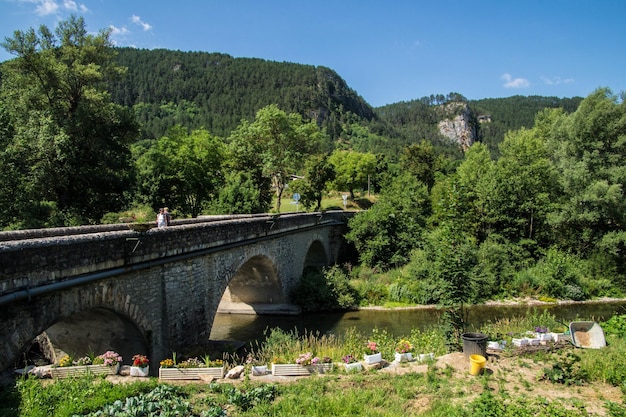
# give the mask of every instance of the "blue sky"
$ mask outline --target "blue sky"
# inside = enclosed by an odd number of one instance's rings
[[[459,93],[470,99],[533,95],[565,97],[586,96],[599,87],[609,87],[616,94],[626,90],[626,0],[526,0],[522,1],[392,0],[380,1],[358,0],[318,0],[314,1],[258,0],[143,1],[127,0],[0,0],[0,38],[12,37],[14,31],[38,27],[42,24],[54,29],[57,22],[73,13],[84,17],[89,32],[111,27],[113,41],[118,45],[149,49],[160,48],[188,51],[220,52],[236,57],[249,57],[329,67],[337,72],[358,94],[375,107],[435,94]],[[12,58],[3,48],[0,52],[0,62]]]

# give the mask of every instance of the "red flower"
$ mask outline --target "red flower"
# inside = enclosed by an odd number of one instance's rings
[[[148,358],[144,355],[137,354],[133,356],[133,366],[140,367],[144,367],[148,366],[149,362]]]

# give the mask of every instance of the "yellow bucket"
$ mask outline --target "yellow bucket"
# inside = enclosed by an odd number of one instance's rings
[[[480,374],[484,368],[486,363],[486,358],[481,355],[475,354],[474,355],[470,355],[470,375],[475,375],[473,376]]]

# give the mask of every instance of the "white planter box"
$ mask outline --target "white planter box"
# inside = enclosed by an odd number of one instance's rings
[[[265,375],[268,373],[268,369],[266,365],[259,365],[257,366],[252,366],[252,375],[256,376],[260,376]]]
[[[131,366],[130,369],[130,376],[135,377],[148,377],[149,375],[149,366],[143,367]]]
[[[373,364],[378,363],[382,361],[382,357],[381,353],[375,353],[377,354],[369,355],[364,355],[364,361],[368,364]]]
[[[428,353],[426,354],[419,354],[418,357],[420,362],[424,362],[429,360],[433,360],[434,358],[434,353]]]
[[[537,333],[536,336],[537,339],[539,339],[539,341],[552,341],[553,338],[552,333]]]
[[[514,338],[513,340],[512,338],[512,344],[515,346],[519,347],[528,345],[529,343],[528,339],[524,338],[518,339]]]
[[[413,357],[411,352],[407,352],[409,353],[395,353],[395,361],[398,362],[408,362],[413,361]]]
[[[297,364],[272,364],[272,375],[277,376],[305,376],[310,375],[310,371],[305,367],[301,365]]]
[[[217,378],[224,378],[224,367],[208,367],[206,368],[159,368],[159,379],[168,380],[200,380],[202,376],[211,376]]]
[[[120,365],[118,364],[114,366],[102,365],[89,365],[79,366],[59,367],[51,368],[51,374],[52,378],[58,379],[86,375],[84,374],[101,375],[114,375],[118,373]]]
[[[344,363],[345,368],[347,372],[360,372],[362,369],[362,365],[360,362],[357,362],[353,363]]]

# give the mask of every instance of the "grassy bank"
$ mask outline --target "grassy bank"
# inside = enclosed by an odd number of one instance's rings
[[[384,358],[392,358],[396,340],[377,328],[367,335],[351,331],[339,336],[319,335],[299,335],[273,329],[264,343],[242,358],[229,357],[231,366],[255,360],[264,363],[273,361],[293,363],[300,354],[310,352],[315,356],[330,356],[336,364],[332,373],[301,378],[246,377],[238,381],[221,380],[211,383],[162,384],[154,378],[137,382],[130,378],[120,378],[124,383],[103,379],[83,378],[50,382],[31,378],[18,381],[14,387],[3,390],[0,405],[0,415],[10,417],[93,415],[134,416],[138,415],[217,416],[485,416],[626,416],[626,315],[603,323],[609,346],[598,350],[581,350],[568,346],[525,352],[510,348],[490,358],[486,373],[477,377],[469,375],[462,353],[445,354],[445,341],[438,330],[414,331],[405,337],[414,345],[414,352],[434,351],[440,359],[426,364],[401,364],[355,374],[346,374],[341,363],[342,357],[349,353],[360,355],[369,340],[377,343]],[[481,329],[491,340],[508,339],[538,326],[545,326],[555,331],[559,325],[548,313],[492,323]]]

